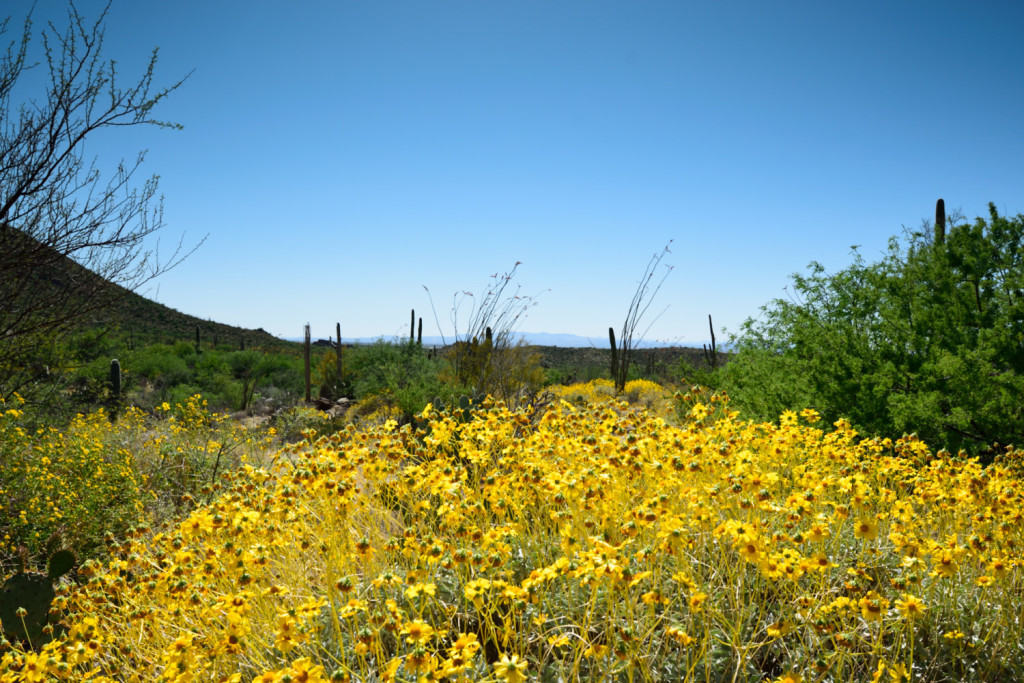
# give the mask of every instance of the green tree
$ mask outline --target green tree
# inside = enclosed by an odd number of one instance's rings
[[[830,419],[846,417],[865,432],[890,436],[912,431],[935,446],[990,454],[994,444],[1024,444],[1024,215],[1003,218],[990,204],[988,221],[979,217],[974,223],[955,222],[944,236],[926,229],[891,241],[887,255],[877,263],[867,263],[855,249],[853,264],[831,275],[819,264],[811,264],[809,274],[793,276],[792,300],[776,300],[762,308],[761,318],[747,320],[734,341],[738,354],[722,371],[722,383],[736,404],[750,416],[769,420],[784,410],[813,406]]]
[[[268,354],[251,350],[232,352],[228,357],[228,363],[233,377],[241,383],[241,394],[238,410],[244,411],[249,408],[258,385],[264,382],[270,376],[283,370],[288,371],[288,365],[284,358],[276,354]]]

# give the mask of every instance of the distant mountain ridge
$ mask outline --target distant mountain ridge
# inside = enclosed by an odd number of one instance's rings
[[[534,346],[546,346],[570,348],[588,348],[607,349],[609,344],[608,337],[590,337],[567,333],[523,332],[515,335],[524,340],[526,344]],[[672,347],[699,348],[709,341],[701,341],[686,343],[651,340],[634,341],[634,348],[668,348]],[[342,335],[342,341],[346,344],[371,344],[381,340],[388,341],[403,341],[408,338],[384,335],[372,337],[346,337]],[[423,344],[429,346],[441,346],[454,340],[451,336],[443,339],[439,336],[423,336]],[[284,337],[287,341],[300,342],[304,340],[300,337]]]

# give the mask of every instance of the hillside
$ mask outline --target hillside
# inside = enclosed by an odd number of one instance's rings
[[[294,346],[262,330],[241,328],[195,317],[150,300],[113,282],[9,226],[0,226],[0,309],[0,330],[25,317],[25,311],[39,310],[45,304],[49,319],[41,328],[56,333],[63,331],[76,332],[99,328],[122,333],[132,344],[171,343],[183,340],[195,341],[197,327],[203,343],[213,343],[277,348]]]
[[[245,347],[278,348],[295,347],[296,343],[280,339],[260,328],[253,329],[243,328],[198,318],[153,301],[135,293],[122,289],[109,310],[97,316],[94,324],[117,326],[136,343],[171,343],[179,341],[194,341],[197,327],[202,343],[244,345]]]

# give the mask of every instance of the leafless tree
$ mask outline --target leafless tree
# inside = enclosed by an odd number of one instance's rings
[[[190,251],[181,244],[162,260],[148,238],[163,227],[161,198],[157,196],[157,176],[137,180],[145,152],[105,173],[86,156],[85,144],[104,130],[143,125],[180,129],[180,125],[153,118],[153,109],[188,77],[161,88],[153,84],[157,55],[155,48],[142,75],[123,86],[113,60],[103,57],[104,35],[109,3],[94,21],[87,21],[72,2],[68,5],[66,26],[60,28],[50,21],[36,36],[30,14],[24,21],[21,34],[9,39],[10,17],[0,23],[0,41],[9,40],[5,52],[0,52],[0,396],[8,394],[35,375],[31,366],[42,341],[56,338],[110,306],[119,291],[134,290],[180,262]],[[124,289],[109,287],[108,281]]]
[[[622,392],[628,378],[628,373],[634,351],[634,336],[638,327],[672,268],[666,264],[664,274],[656,280],[658,269],[666,255],[670,253],[671,239],[660,252],[653,254],[649,260],[632,298],[618,340],[616,341],[613,328],[609,328],[609,338],[612,358],[611,363],[611,375],[617,391]],[[651,327],[649,325],[640,336],[644,337]]]

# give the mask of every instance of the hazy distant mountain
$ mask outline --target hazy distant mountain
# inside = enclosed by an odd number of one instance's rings
[[[608,348],[609,341],[607,337],[589,337],[564,333],[530,332],[525,332],[517,334],[528,344],[538,346],[549,346],[573,348],[585,348],[592,347],[602,349]],[[634,348],[694,347],[699,349],[704,341],[686,343],[651,340],[634,341]],[[382,339],[386,341],[403,341],[404,338],[399,339],[384,336],[351,338],[343,336],[343,342],[347,344],[364,344],[373,343]],[[444,342],[440,336],[423,336],[423,342],[424,346],[441,346],[446,341],[451,344],[453,338],[447,338]],[[288,341],[302,341],[302,337],[288,337]]]

